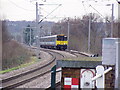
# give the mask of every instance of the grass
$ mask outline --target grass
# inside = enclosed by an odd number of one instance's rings
[[[102,57],[83,57],[79,58],[67,58],[63,60],[70,60],[83,61],[101,61]]]
[[[38,57],[33,56],[32,58],[31,56],[31,62],[24,64],[22,64],[19,66],[8,69],[0,71],[0,74],[3,74],[11,71],[16,70],[20,68],[22,68],[28,66],[37,62],[41,60],[36,58]]]

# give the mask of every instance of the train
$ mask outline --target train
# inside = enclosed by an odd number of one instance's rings
[[[53,49],[62,50],[66,50],[68,45],[68,43],[67,36],[66,36],[63,34],[59,34],[57,35],[45,36],[40,38],[40,47],[42,48]]]

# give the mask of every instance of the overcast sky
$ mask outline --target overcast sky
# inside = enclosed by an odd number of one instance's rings
[[[93,12],[93,13],[98,13],[99,12],[103,17],[107,16],[107,15],[111,16],[112,9],[111,11],[112,6],[106,6],[106,4],[110,3],[114,3],[114,16],[117,17],[118,7],[117,9],[117,4],[116,0],[98,0],[98,2],[95,2],[95,0],[46,0],[46,2],[43,2],[42,0],[1,0],[1,7],[2,17],[13,21],[20,20],[31,20],[31,21],[35,20],[36,16],[36,7],[35,5],[36,1],[40,2],[39,3],[39,4],[43,3],[48,5],[47,5],[39,6],[39,14],[42,15],[40,18],[44,18],[45,16],[49,15],[46,20],[50,20],[54,21],[55,20],[59,20],[65,17],[81,17],[83,15]],[[57,3],[58,4],[62,4],[62,5],[58,7]],[[49,5],[49,4],[56,4],[54,5]],[[98,12],[95,11],[95,8]],[[54,12],[51,11],[55,10],[54,11]],[[92,7],[89,6],[91,5]],[[82,2],[83,1],[85,2]]]

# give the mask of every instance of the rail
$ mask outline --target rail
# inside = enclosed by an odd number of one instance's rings
[[[5,89],[11,89],[24,84],[32,80],[45,74],[50,72],[49,68],[50,69],[53,63],[53,66],[55,64],[56,56],[53,54],[56,52],[52,53],[54,52],[49,52],[48,50],[49,55],[50,53],[53,58],[51,59],[53,60],[47,61],[49,62],[44,65],[40,67],[34,69],[26,72],[22,72],[22,73],[8,78],[2,79],[2,86],[3,84],[2,88]],[[46,68],[45,70],[41,70],[45,68]],[[63,57],[63,55],[59,54],[60,55]],[[41,72],[43,73],[40,73]]]

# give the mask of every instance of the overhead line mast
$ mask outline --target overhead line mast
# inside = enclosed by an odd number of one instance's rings
[[[36,40],[37,44],[37,49],[38,47],[37,54],[38,59],[39,58],[40,48],[40,44],[39,40],[40,34],[39,25],[38,27],[39,18],[40,18],[38,14],[38,2],[36,2],[36,36],[37,34],[36,38],[37,42]]]

